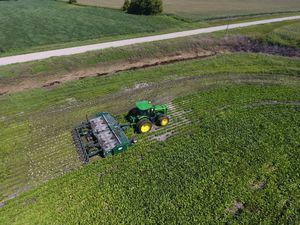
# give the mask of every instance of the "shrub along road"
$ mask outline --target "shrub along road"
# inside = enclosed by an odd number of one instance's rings
[[[0,58],[0,66],[12,64],[17,63],[28,62],[38,60],[46,59],[52,57],[65,56],[83,53],[96,50],[106,49],[108,48],[126,46],[136,44],[170,39],[208,33],[219,31],[232,29],[252,26],[255,25],[267,24],[277,22],[300,19],[300,16],[290,16],[292,17],[287,17],[271,19],[257,21],[218,26],[187,31],[171,33],[167,34],[136,38],[118,41],[89,45],[69,48],[47,51],[27,54],[5,57]]]

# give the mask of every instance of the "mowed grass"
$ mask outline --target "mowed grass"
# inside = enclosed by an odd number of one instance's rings
[[[190,19],[194,21],[197,21],[205,19],[215,19],[236,17],[240,16],[253,15],[283,12],[294,11],[300,11],[300,5],[299,1],[295,0],[253,0],[249,1],[225,0],[187,0],[183,1],[179,0],[163,0],[164,6],[164,11],[178,16],[183,18]],[[124,2],[123,0],[78,0],[78,2],[82,4],[93,5],[100,7],[120,8]]]
[[[6,53],[19,50],[27,50],[35,47],[62,43],[82,41],[93,39],[102,39],[125,35],[143,34],[148,33],[162,31],[166,31],[173,28],[181,28],[187,25],[186,23],[164,15],[158,16],[140,16],[130,15],[117,10],[71,5],[65,2],[48,0],[22,0],[18,1],[0,1],[0,54]]]
[[[158,224],[179,224],[183,223],[204,224],[226,223],[231,224],[251,223],[282,224],[296,224],[299,219],[299,172],[300,102],[299,87],[253,84],[241,85],[215,85],[205,90],[174,100],[176,107],[189,111],[186,117],[192,122],[183,126],[178,134],[171,137],[165,142],[154,142],[144,139],[126,153],[93,163],[77,171],[54,180],[11,201],[1,209],[0,216],[4,224],[121,224]],[[239,211],[235,206],[239,204],[243,206]]]

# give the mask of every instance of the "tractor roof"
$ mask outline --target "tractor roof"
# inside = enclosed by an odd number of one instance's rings
[[[136,107],[140,110],[142,111],[147,110],[152,108],[153,106],[150,101],[139,101],[137,102],[136,103]]]

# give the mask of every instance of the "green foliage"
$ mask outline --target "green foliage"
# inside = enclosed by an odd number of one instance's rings
[[[254,224],[264,223],[269,224],[292,224],[298,220],[299,197],[299,142],[300,132],[299,128],[300,118],[298,102],[300,98],[299,87],[275,86],[264,86],[258,85],[235,85],[227,87],[217,87],[189,95],[175,100],[175,105],[189,111],[188,118],[191,122],[183,127],[178,134],[174,135],[165,142],[151,142],[144,138],[126,153],[93,163],[81,169],[54,180],[11,201],[1,209],[0,216],[4,224],[92,224],[96,223],[105,224],[133,223],[144,224],[181,224],[185,223],[202,224],[246,224],[250,222]],[[236,202],[241,202],[245,208],[234,216],[230,211]],[[267,184],[263,186],[256,185],[262,182]]]
[[[28,186],[33,187],[48,180],[52,179],[78,167],[79,161],[71,139],[70,131],[74,125],[78,124],[85,120],[85,116],[101,111],[106,111],[116,114],[126,113],[136,100],[143,99],[155,100],[173,98],[200,90],[204,90],[238,84],[266,84],[299,85],[300,63],[298,58],[293,59],[257,54],[228,54],[205,59],[193,60],[141,70],[123,72],[110,76],[93,77],[66,83],[56,87],[36,89],[13,94],[0,96],[1,113],[0,120],[0,140],[1,146],[0,157],[3,162],[0,166],[0,201],[14,194],[16,190],[24,191]],[[149,87],[142,89],[134,89],[137,83],[148,83]],[[31,64],[30,68],[37,71],[45,64]],[[112,60],[104,56],[103,60]],[[123,52],[116,53],[115,57]],[[152,81],[161,81],[156,84]],[[55,61],[51,65],[57,65]]]
[[[131,2],[131,0],[125,0],[123,6],[122,5],[122,10],[127,12]]]
[[[69,0],[69,4],[76,4],[77,2],[77,0]]]
[[[130,4],[127,11],[131,14],[149,15],[153,15],[161,13],[163,11],[163,7],[162,0],[131,0]]]

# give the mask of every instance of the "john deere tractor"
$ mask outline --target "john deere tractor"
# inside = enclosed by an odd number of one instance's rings
[[[139,101],[137,102],[136,103],[136,107],[130,110],[127,116],[128,121],[131,125],[135,126],[137,132],[141,133],[145,133],[149,132],[152,128],[153,124],[155,124],[159,126],[167,126],[169,123],[169,117],[167,116],[168,110],[168,109],[167,105],[154,105],[149,101]]]
[[[124,130],[129,127],[135,127],[138,133],[146,133],[150,131],[154,123],[160,126],[165,126],[169,124],[169,119],[167,115],[168,107],[165,105],[153,105],[148,101],[140,101],[136,103],[136,107],[131,110],[127,116],[128,124],[121,124],[109,113],[104,112],[98,113],[92,117],[87,119],[87,121],[74,128],[73,132],[73,137],[81,159],[86,164],[93,156],[99,155],[105,158],[110,155],[114,155],[122,152],[128,149],[132,144],[136,143],[136,138],[129,139],[125,134]]]

